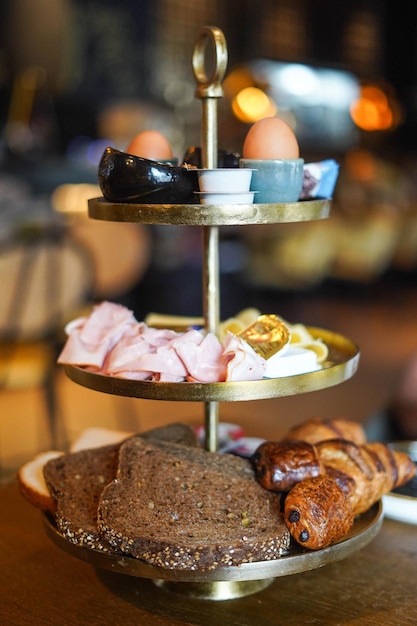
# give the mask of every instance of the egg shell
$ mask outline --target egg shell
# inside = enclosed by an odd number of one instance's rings
[[[167,139],[160,133],[154,130],[146,130],[136,135],[130,142],[127,147],[126,152],[130,154],[151,160],[169,160],[173,158],[173,155],[171,147]]]
[[[282,120],[276,117],[269,117],[258,121],[250,128],[246,136],[243,147],[243,158],[248,159],[295,159],[299,158],[299,147],[298,142],[294,133],[290,126]]]

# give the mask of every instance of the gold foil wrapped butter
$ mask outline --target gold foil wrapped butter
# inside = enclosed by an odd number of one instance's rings
[[[291,331],[284,321],[276,315],[272,314],[260,315],[255,321],[238,335],[247,342],[253,349],[256,352],[264,358],[267,359],[276,354],[280,351],[287,347],[291,339]]]

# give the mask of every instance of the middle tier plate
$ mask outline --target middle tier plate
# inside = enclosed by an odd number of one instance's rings
[[[321,370],[281,378],[263,379],[252,381],[203,383],[185,382],[172,383],[168,382],[137,381],[107,376],[73,366],[65,366],[68,377],[76,383],[93,390],[116,395],[158,400],[177,401],[219,402],[259,400],[299,394],[325,389],[343,382],[353,376],[357,369],[359,361],[359,350],[356,344],[342,335],[331,331],[313,327],[307,327],[314,339],[321,339],[329,348],[328,358]]]

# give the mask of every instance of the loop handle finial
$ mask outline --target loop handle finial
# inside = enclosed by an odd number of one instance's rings
[[[197,87],[195,95],[199,98],[218,98],[223,96],[222,81],[226,71],[228,59],[227,44],[223,33],[218,27],[208,26],[204,26],[199,31],[196,38],[192,59],[194,74],[197,83]],[[205,60],[206,58],[207,46],[211,42],[213,47],[214,59],[213,67],[209,77],[207,74]]]

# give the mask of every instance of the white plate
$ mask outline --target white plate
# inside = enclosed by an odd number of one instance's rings
[[[417,478],[413,478],[412,482],[408,483],[406,489],[416,495],[403,494],[391,492],[383,497],[383,506],[384,516],[395,520],[412,524],[417,524]],[[387,444],[392,448],[407,453],[416,464],[417,462],[417,442],[413,441],[402,441]]]
[[[410,497],[392,493],[383,496],[383,508],[384,516],[399,521],[413,524],[417,524],[417,498]]]

